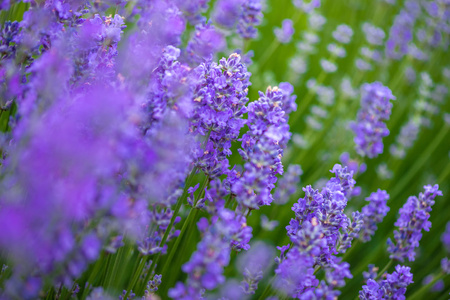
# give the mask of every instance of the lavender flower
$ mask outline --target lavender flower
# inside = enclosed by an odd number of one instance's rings
[[[265,94],[260,91],[260,100],[248,104],[248,121],[249,131],[240,139],[243,148],[238,151],[246,162],[244,168],[244,173],[232,186],[232,191],[236,196],[236,200],[244,207],[252,209],[257,209],[263,205],[270,205],[273,199],[270,193],[273,188],[276,181],[276,174],[282,174],[283,168],[281,161],[283,151],[290,136],[284,109],[292,111],[290,104],[293,98],[289,93],[278,87],[273,88],[269,87]],[[281,85],[292,91],[292,86]]]
[[[351,220],[349,217],[349,221],[347,227],[342,230],[342,233],[339,238],[339,246],[338,250],[342,253],[345,253],[346,250],[351,247],[351,244],[352,240],[359,237],[361,229],[362,229],[364,221],[363,219],[364,217],[365,216],[358,211],[354,211],[352,214]]]
[[[346,195],[350,195],[355,183],[352,177],[353,173],[336,164],[331,171],[335,176],[328,181],[322,191],[315,190],[310,186],[304,187],[305,197],[299,199],[292,209],[295,213],[295,219],[292,219],[286,229],[294,247],[285,255],[284,253],[289,246],[280,248],[282,257],[276,259],[279,265],[275,272],[278,276],[276,285],[292,297],[309,296],[324,294],[338,296],[339,292],[334,289],[344,285],[344,278],[351,278],[348,264],[341,262],[335,255],[347,248],[352,238],[356,236],[359,229],[360,219],[359,212],[354,215],[355,222],[351,222],[343,212],[347,204]],[[314,269],[318,265],[325,269],[327,281],[319,283],[314,274]],[[310,288],[319,286],[316,291]],[[341,249],[335,245],[342,245]]]
[[[446,225],[445,230],[441,236],[441,240],[447,252],[450,253],[450,220]]]
[[[237,215],[233,212],[224,208],[220,211],[218,216],[214,217],[211,224],[204,218],[200,220],[198,224],[199,230],[203,233],[203,237],[197,246],[197,251],[193,253],[188,263],[184,264],[182,268],[184,272],[189,274],[186,285],[178,282],[174,289],[169,290],[169,296],[174,298],[189,297],[196,299],[201,296],[203,289],[209,290],[213,289],[224,282],[223,270],[229,263],[231,249],[239,250],[244,249],[249,249],[248,243],[251,237],[251,228],[246,225],[244,216]]]
[[[334,39],[340,43],[345,44],[351,43],[350,42],[353,35],[353,31],[348,25],[342,24],[340,24],[332,34]]]
[[[206,19],[202,14],[202,13],[207,11],[210,0],[174,0],[175,3],[184,14],[190,23],[194,25],[204,22]]]
[[[399,217],[395,224],[399,229],[394,231],[395,243],[389,238],[387,242],[390,254],[390,258],[399,260],[403,262],[406,257],[410,261],[414,261],[415,257],[415,253],[414,249],[419,246],[419,242],[422,237],[422,229],[428,232],[431,226],[431,222],[429,221],[430,213],[435,202],[434,200],[436,196],[442,196],[442,192],[438,189],[439,187],[437,184],[433,186],[429,185],[424,186],[425,191],[424,193],[420,192],[418,198],[414,196],[409,197],[406,203],[399,211],[400,216]]]
[[[236,0],[228,1],[226,0],[216,1],[212,16],[214,21],[219,25],[229,29],[234,28],[239,18],[242,8],[243,0]]]
[[[248,91],[250,74],[242,62],[240,55],[233,53],[228,59],[222,58],[219,64],[213,63],[204,63],[198,66],[194,71],[198,81],[193,99],[194,109],[190,117],[191,121],[190,127],[190,131],[196,135],[208,136],[204,148],[200,144],[195,150],[196,164],[211,178],[219,176],[225,172],[228,168],[228,163],[227,156],[231,155],[231,141],[238,138],[240,129],[244,126],[243,114],[247,111],[245,105],[248,100],[247,95]]]
[[[390,30],[388,39],[386,43],[386,55],[390,58],[397,59],[401,59],[408,51],[408,45],[413,38],[413,28],[416,21],[416,16],[412,13],[407,10],[402,9],[396,17],[392,26]]]
[[[450,260],[447,258],[443,258],[441,261],[441,267],[442,271],[446,274],[450,274]]]
[[[361,107],[358,113],[357,122],[350,123],[350,127],[356,135],[354,139],[356,146],[356,151],[362,156],[367,156],[370,158],[374,158],[383,152],[383,147],[382,138],[388,135],[389,131],[384,122],[389,119],[391,112],[392,105],[389,100],[395,99],[390,90],[379,82],[375,82],[371,84],[364,84],[362,88]]]
[[[373,25],[369,23],[365,22],[364,24],[363,22],[362,28],[364,32],[366,38],[369,43],[376,46],[378,45],[382,45],[385,37],[385,35],[384,31],[380,28],[376,27]]]
[[[389,199],[389,195],[386,191],[378,189],[378,191],[372,193],[368,198],[364,199],[370,203],[362,208],[363,224],[360,235],[360,239],[364,242],[368,242],[375,233],[377,229],[377,224],[381,222],[386,215],[390,208],[386,204],[387,200]]]
[[[288,169],[283,175],[279,181],[277,187],[273,196],[275,203],[282,205],[288,202],[291,195],[293,195],[297,190],[297,186],[300,181],[300,177],[303,173],[302,169],[301,169],[300,165],[289,165]]]
[[[145,293],[146,296],[148,296],[154,292],[156,292],[157,291],[159,286],[161,283],[161,281],[162,275],[155,274],[153,277],[153,279],[148,282],[147,287]]]
[[[295,31],[294,27],[293,26],[293,21],[289,19],[286,19],[282,21],[282,26],[283,27],[279,28],[278,27],[274,29],[274,33],[280,43],[285,44],[289,43],[290,42]]]
[[[410,268],[405,266],[397,265],[394,272],[391,274],[386,273],[382,276],[386,279],[381,279],[377,281],[373,279],[368,279],[367,284],[363,286],[363,290],[359,292],[359,299],[363,300],[376,299],[390,299],[403,300],[405,299],[406,287],[413,282],[412,280],[413,276],[410,272]]]
[[[242,38],[247,39],[254,39],[257,35],[257,31],[256,26],[260,25],[263,16],[261,11],[262,7],[261,0],[243,0],[242,10],[237,27],[237,32]]]
[[[272,263],[272,258],[274,257],[275,253],[273,246],[270,246],[262,242],[258,242],[252,245],[251,249],[238,258],[237,266],[239,270],[243,273],[244,279],[241,283],[241,287],[245,294],[254,294],[258,286],[258,282],[263,278],[263,274],[269,269]]]
[[[441,292],[444,288],[445,287],[444,283],[442,279],[441,279],[437,281],[430,287],[430,292]],[[432,274],[428,275],[423,279],[422,284],[423,285],[425,286],[429,284],[433,281],[434,277]]]
[[[292,1],[294,6],[302,10],[307,13],[311,13],[314,9],[320,7],[321,3],[321,0],[294,0]]]
[[[196,29],[189,42],[186,48],[187,56],[188,60],[193,63],[210,62],[213,58],[217,52],[222,51],[226,45],[226,41],[221,33],[209,22],[207,23],[202,23],[196,26]]]

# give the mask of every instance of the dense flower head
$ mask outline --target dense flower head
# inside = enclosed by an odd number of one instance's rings
[[[371,193],[371,195],[364,200],[369,201],[369,204],[368,204],[362,208],[363,224],[360,235],[360,239],[364,242],[368,242],[375,233],[377,229],[377,224],[380,223],[389,211],[391,209],[386,205],[388,198],[389,200],[389,195],[386,191],[378,189],[378,191]]]
[[[383,30],[367,22],[362,25],[362,28],[366,36],[367,41],[371,44],[374,45],[382,45],[385,37],[385,34]]]
[[[244,279],[241,283],[241,288],[245,294],[254,294],[258,286],[259,281],[263,278],[263,276],[272,264],[273,260],[272,260],[275,255],[275,249],[271,246],[262,242],[257,242],[251,245],[251,249],[239,256],[237,263],[237,267],[244,277]]]
[[[362,286],[363,290],[359,292],[359,299],[365,300],[380,299],[387,299],[404,300],[407,286],[413,282],[413,276],[410,271],[410,267],[403,266],[397,265],[394,272],[391,274],[386,273],[377,281],[373,279],[368,279],[366,285]]]
[[[247,39],[252,39],[256,38],[257,34],[257,30],[255,27],[261,24],[263,15],[262,12],[262,5],[261,0],[243,0],[242,11],[238,23],[237,28],[237,32],[242,38]]]
[[[352,276],[349,271],[349,265],[335,256],[340,252],[344,252],[351,244],[352,239],[357,237],[361,224],[362,215],[358,212],[353,213],[353,220],[349,219],[343,212],[347,204],[346,195],[350,195],[355,183],[352,177],[354,172],[348,171],[347,167],[343,168],[339,165],[335,165],[331,171],[335,176],[328,181],[321,191],[313,189],[310,185],[303,189],[306,195],[293,205],[292,209],[295,213],[295,218],[292,219],[287,227],[287,233],[292,243],[292,247],[285,256],[284,252],[290,247],[281,247],[281,257],[276,259],[279,265],[276,271],[279,288],[292,297],[320,297],[324,295],[336,296],[340,293],[334,289],[345,285],[344,278],[351,278]],[[320,282],[314,277],[314,268],[319,266],[325,269],[326,281]],[[301,270],[295,275],[290,272],[295,269]],[[310,287],[317,287],[315,290]]]
[[[212,15],[214,22],[221,26],[229,29],[233,29],[238,21],[243,7],[244,0],[221,0],[216,2],[214,7],[214,11]]]
[[[447,258],[443,258],[441,261],[441,267],[442,271],[446,274],[450,274],[450,260]]]
[[[293,26],[293,21],[289,19],[285,19],[282,23],[282,27],[278,29],[278,27],[274,29],[274,33],[279,42],[285,44],[290,42],[295,31],[295,30]]]
[[[428,231],[431,227],[431,222],[429,221],[430,213],[435,202],[434,200],[436,196],[442,196],[442,192],[439,190],[439,186],[437,184],[433,186],[429,185],[424,186],[424,192],[419,193],[419,197],[413,196],[409,197],[407,201],[399,211],[400,215],[395,224],[399,229],[394,231],[394,243],[389,237],[388,242],[388,251],[391,253],[389,258],[399,260],[403,262],[406,257],[410,261],[415,261],[415,248],[419,246],[419,242],[422,237],[422,230]]]
[[[188,61],[197,64],[203,62],[210,62],[214,57],[216,53],[222,50],[226,47],[226,41],[222,33],[219,32],[211,22],[205,22],[200,24],[196,25],[195,30],[186,48],[186,54]]]
[[[302,10],[307,13],[313,12],[312,11],[316,8],[317,8],[321,6],[321,0],[293,0],[292,2],[294,6]]]
[[[206,11],[207,11],[210,0],[174,0],[174,1],[177,6],[183,13],[190,23],[195,25],[205,21],[207,19],[201,14]]]
[[[314,274],[314,259],[307,254],[303,254],[295,248],[293,248],[284,256],[282,251],[281,255],[284,257],[279,264],[275,272],[276,276],[275,283],[275,287],[292,297],[299,297],[303,291],[310,289],[318,285],[319,281]]]
[[[12,21],[6,21],[0,28],[0,52],[2,56],[2,60],[12,57],[16,54],[17,45],[20,41],[19,37],[19,33],[20,29],[19,22],[15,21],[11,22]]]
[[[297,186],[300,181],[300,177],[303,173],[302,169],[301,169],[300,165],[289,165],[287,170],[278,182],[277,187],[273,196],[275,203],[280,204],[284,204],[288,202],[291,195],[292,195],[296,192],[298,188]]]
[[[345,24],[340,24],[332,34],[334,39],[340,43],[345,44],[351,43],[350,42],[353,35],[353,30],[349,26]]]
[[[408,51],[408,44],[412,41],[413,37],[413,28],[416,21],[416,16],[407,10],[402,9],[399,14],[395,17],[394,23],[390,30],[388,39],[386,43],[386,55],[391,58],[395,59],[399,59],[403,57]]]
[[[260,92],[260,98],[256,101],[249,104],[247,108],[248,112],[248,117],[247,124],[250,130],[241,137],[242,147],[239,152],[245,162],[243,174],[232,185],[232,191],[236,196],[236,200],[244,207],[256,209],[263,205],[268,205],[272,202],[273,198],[270,192],[275,187],[276,175],[283,173],[283,166],[281,162],[283,151],[290,137],[289,126],[286,119],[284,108],[292,110],[290,102],[293,99],[289,92],[277,87],[272,88],[270,86],[265,93]],[[290,91],[293,90],[289,84]]]
[[[370,158],[374,158],[383,152],[383,145],[382,138],[390,134],[384,122],[388,120],[390,116],[392,107],[390,100],[395,99],[390,89],[384,86],[379,82],[375,82],[370,84],[364,84],[362,88],[361,107],[357,116],[357,121],[350,124],[350,127],[356,135],[354,139],[356,146],[356,151],[362,156],[366,156]]]
[[[231,155],[231,141],[236,140],[239,135],[240,129],[244,126],[245,122],[243,116],[246,111],[247,95],[248,91],[250,74],[247,70],[246,66],[241,62],[241,56],[235,53],[230,55],[228,59],[222,58],[218,64],[214,62],[200,64],[194,71],[196,77],[198,81],[193,97],[193,102],[194,108],[190,118],[191,122],[190,127],[190,131],[196,135],[206,136],[205,144],[202,149],[200,145],[195,151],[196,163],[206,174],[212,178],[219,176],[227,170],[228,166],[227,156]]]
[[[249,249],[248,243],[251,237],[251,227],[246,226],[245,217],[224,208],[220,211],[218,216],[213,217],[211,224],[203,217],[198,223],[199,230],[204,234],[197,246],[197,250],[193,254],[190,259],[182,268],[185,273],[189,274],[186,286],[179,282],[174,288],[169,291],[169,296],[177,298],[186,297],[192,297],[187,299],[198,299],[204,289],[211,290],[225,282],[225,278],[223,274],[224,269],[229,263],[231,250]]]
[[[445,230],[441,236],[441,240],[443,245],[448,253],[450,253],[450,220],[446,225]]]

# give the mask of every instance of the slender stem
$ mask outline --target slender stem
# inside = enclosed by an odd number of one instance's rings
[[[268,283],[265,289],[261,295],[258,299],[259,300],[263,300],[267,298],[267,296],[269,296],[271,292],[271,288],[272,284],[276,277],[276,275],[274,275]]]
[[[188,190],[195,175],[198,169],[197,167],[194,167],[189,176],[187,180],[182,194],[177,201],[176,207],[175,208],[169,225],[166,230],[162,240],[161,239],[160,247],[163,247],[167,239],[177,217],[182,204],[186,200],[188,192]],[[151,275],[155,268],[161,256],[161,252],[159,252],[153,260],[148,272],[148,273],[145,278],[144,283],[145,284],[149,280]]]
[[[394,260],[392,258],[381,271],[380,271],[375,279],[375,280],[381,277],[388,269],[392,264]]]
[[[419,299],[423,299],[423,295],[422,294],[427,291],[430,287],[432,287],[435,283],[446,275],[442,272],[435,276],[431,282],[423,286],[408,298],[408,300]]]
[[[259,64],[259,70],[262,70],[264,66],[269,59],[278,47],[280,44],[280,43],[277,38],[274,38],[274,39],[270,45],[264,53],[262,57],[260,58],[258,62]]]
[[[263,55],[258,61],[259,65],[259,70],[262,70],[264,66],[274,53],[280,45],[281,44],[277,38],[274,38],[274,39]],[[296,23],[300,20],[301,10],[297,9],[292,17],[293,25],[295,28]]]
[[[185,234],[186,231],[191,224],[193,220],[194,220],[198,213],[198,209],[195,209],[195,206],[200,198],[203,196],[205,188],[209,182],[209,177],[207,176],[203,182],[202,185],[201,189],[198,194],[193,204],[194,204],[189,213],[187,218],[183,225],[179,235],[176,240],[167,257],[167,259],[164,264],[164,267],[161,273],[162,274],[166,274],[167,270],[170,265],[175,254],[181,242],[182,238]]]
[[[428,158],[432,155],[434,151],[441,143],[447,135],[449,131],[449,126],[442,126],[441,130],[421,155],[415,162],[413,166],[409,169],[401,179],[399,182],[395,182],[396,186],[394,191],[391,193],[391,197],[394,198],[398,196],[403,189],[407,186],[411,179],[415,177],[417,173],[421,170],[422,166],[427,162]]]
[[[127,291],[125,296],[124,299],[127,299],[132,290],[136,284],[145,266],[146,259],[143,257],[141,257],[139,261],[138,267],[136,271],[135,271],[131,281],[127,288]]]
[[[348,252],[347,250],[343,256],[342,257],[343,262],[345,259],[349,257],[349,255],[356,246],[360,244],[360,240],[356,240],[348,250]]]

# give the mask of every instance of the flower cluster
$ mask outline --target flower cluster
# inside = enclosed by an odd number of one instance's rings
[[[245,217],[237,215],[233,212],[226,209],[222,209],[218,216],[214,217],[211,224],[204,218],[199,221],[198,225],[199,229],[203,234],[203,238],[197,246],[197,251],[194,252],[189,262],[184,265],[182,269],[185,273],[189,274],[186,285],[180,282],[175,287],[169,291],[169,296],[175,298],[192,299],[196,299],[200,298],[205,289],[212,290],[225,281],[223,270],[229,263],[230,256],[230,252],[232,248],[239,250],[249,248],[248,242],[252,236],[251,232],[251,228],[246,226]]]
[[[388,251],[391,253],[390,258],[402,261],[403,262],[406,257],[409,261],[414,261],[416,254],[414,250],[419,244],[419,242],[422,237],[422,230],[429,231],[431,224],[429,219],[433,204],[434,206],[436,196],[442,196],[442,193],[439,189],[439,185],[428,185],[424,187],[424,193],[419,193],[419,197],[413,196],[409,197],[406,203],[399,211],[400,215],[395,224],[399,229],[394,231],[394,243],[389,237],[388,242]]]
[[[305,197],[298,200],[291,209],[295,212],[295,219],[291,219],[290,224],[286,227],[288,235],[294,246],[285,254],[290,245],[279,248],[282,256],[278,260],[279,265],[276,271],[277,277],[277,286],[293,297],[321,295],[321,293],[332,296],[337,296],[340,292],[334,289],[345,285],[344,278],[351,278],[348,264],[339,260],[335,255],[349,247],[351,241],[357,234],[361,225],[359,213],[355,213],[353,223],[343,212],[347,204],[347,196],[350,195],[355,183],[352,177],[354,172],[349,172],[347,168],[336,164],[331,172],[336,176],[330,179],[322,191],[316,190],[309,186],[303,189],[305,193]],[[326,274],[326,281],[320,282],[314,277],[314,270],[317,266],[324,269]],[[313,287],[317,287],[314,291]]]
[[[302,169],[301,169],[300,165],[290,165],[285,173],[284,173],[282,178],[278,181],[277,188],[273,196],[274,202],[281,205],[288,202],[290,197],[297,191],[297,186],[300,181],[300,177],[303,173]]]
[[[268,88],[265,94],[261,92],[259,93],[260,97],[257,101],[253,102],[248,105],[248,117],[247,124],[250,130],[241,137],[242,147],[239,152],[245,162],[243,174],[232,185],[232,192],[236,195],[236,199],[241,206],[253,209],[257,209],[263,205],[269,205],[273,200],[271,192],[277,179],[275,175],[283,173],[283,166],[281,162],[283,151],[290,137],[289,126],[285,115],[292,111],[292,101],[295,100],[295,96],[291,96],[292,88],[289,84],[280,84],[280,87]]]
[[[395,99],[390,89],[384,86],[379,82],[375,82],[371,84],[364,84],[362,88],[361,107],[360,111],[358,112],[357,121],[350,124],[350,127],[356,135],[354,139],[356,146],[356,151],[362,156],[366,156],[370,158],[374,158],[383,152],[383,145],[382,138],[390,134],[384,122],[388,120],[390,116],[392,107],[390,100]]]
[[[239,136],[240,129],[244,126],[245,122],[243,116],[246,112],[246,105],[248,101],[247,95],[248,91],[250,74],[247,70],[245,65],[241,61],[241,56],[235,53],[227,59],[223,58],[218,64],[214,62],[200,64],[194,71],[198,83],[193,96],[194,109],[190,117],[191,121],[190,130],[194,134],[202,136],[206,136],[207,140],[196,149],[195,157],[197,162],[197,166],[207,175],[212,178],[222,175],[228,169],[228,163],[227,156],[231,155],[231,141],[236,140]]]
[[[380,223],[389,211],[390,209],[386,203],[389,198],[389,194],[385,191],[380,189],[376,192],[374,192],[365,200],[370,202],[362,208],[363,222],[360,235],[360,239],[364,242],[370,241],[372,237],[375,233],[377,229],[377,224]]]
[[[410,168],[406,151],[424,135],[419,132],[442,124],[441,109],[448,109],[447,96],[450,73],[444,53],[450,43],[450,7],[447,0],[406,0],[392,11],[386,3],[363,3],[360,7],[375,8],[392,27],[376,27],[378,20],[357,20],[361,26],[349,23],[355,19],[328,15],[333,9],[320,10],[322,0],[293,0],[285,4],[295,14],[263,20],[262,10],[275,11],[274,0],[116,0],[106,1],[50,0],[31,1],[0,0],[0,261],[0,299],[137,299],[175,298],[184,300],[265,298],[334,299],[347,296],[359,276],[344,289],[347,279],[354,278],[349,269],[362,255],[349,255],[353,240],[370,241],[379,227],[384,235],[388,227],[379,225],[387,215],[389,194],[381,189],[367,196],[366,191],[376,189],[377,182],[366,182],[377,173],[381,179],[401,179],[392,192],[392,208],[405,186],[412,186],[417,173],[425,166],[432,166],[425,176],[445,181],[449,169],[433,174],[440,166],[447,136],[450,113],[443,114],[444,125],[438,135],[426,134],[426,149]],[[428,187],[417,197],[410,197],[401,210],[393,240],[387,240],[391,260],[414,260],[423,230],[430,230],[430,210],[440,192],[437,185]],[[360,299],[403,299],[412,278],[409,267],[397,266],[393,273],[379,274],[374,265],[369,265]],[[386,81],[401,99],[392,125],[406,121],[402,129],[388,128],[400,134],[390,148],[393,160],[366,162],[382,154],[393,101],[392,91],[379,82],[365,83],[370,78]],[[431,271],[425,279],[417,272],[415,281],[430,282],[450,273],[449,259],[440,257],[442,272]],[[289,209],[285,206],[299,191],[300,174],[310,183],[292,208],[295,216],[287,223]],[[350,124],[357,150],[349,153],[348,117],[355,116],[361,99],[357,120]],[[379,254],[376,248],[355,265],[355,271]],[[449,226],[441,237],[444,248],[450,248]],[[259,37],[257,26],[263,24],[274,33]],[[339,159],[342,165],[333,166],[331,179],[320,176]],[[437,243],[428,243],[421,253],[436,249]],[[275,253],[274,244],[281,245],[279,257]],[[410,106],[403,99],[418,99]],[[289,66],[280,64],[289,55]],[[382,182],[389,192],[393,184]],[[305,28],[296,36],[297,25]],[[291,128],[296,129],[290,146]],[[442,226],[444,217],[433,222]],[[289,82],[274,83],[285,77]],[[366,197],[366,206],[358,196]],[[430,265],[437,266],[438,257]]]
[[[377,281],[373,278],[368,278],[366,285],[362,286],[362,291],[359,292],[359,299],[363,300],[376,299],[389,299],[404,300],[405,298],[406,287],[413,282],[413,276],[411,272],[409,267],[397,265],[394,272],[391,274],[385,273],[382,277],[384,278]]]

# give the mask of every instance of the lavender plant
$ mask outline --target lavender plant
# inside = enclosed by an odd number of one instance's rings
[[[236,0],[71,1],[67,0],[20,1],[4,0],[0,2],[0,229],[0,299],[348,299],[421,299],[429,290],[442,299],[450,293],[448,186],[450,172],[448,144],[450,63],[447,52],[450,41],[449,4],[444,0],[355,1],[307,0],[282,1]]]

